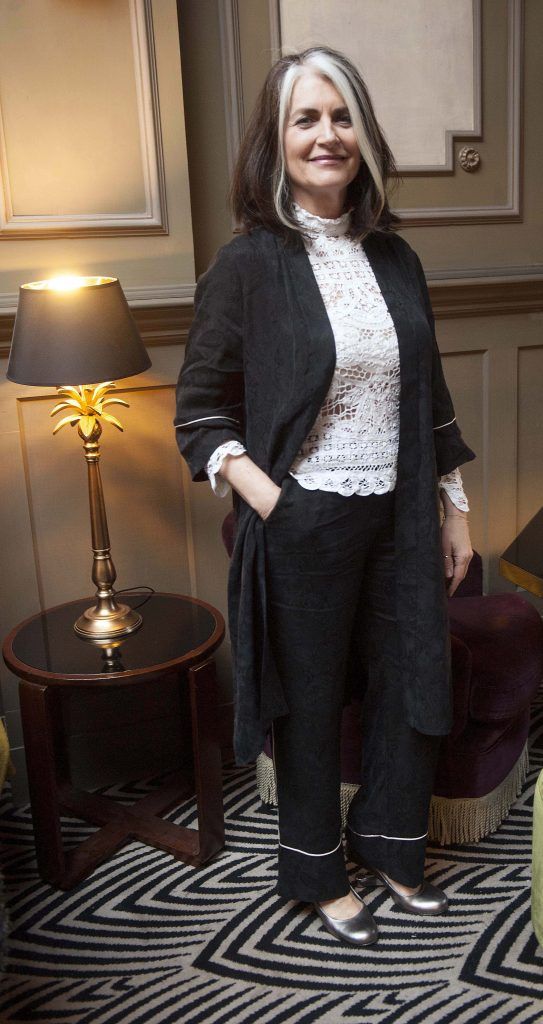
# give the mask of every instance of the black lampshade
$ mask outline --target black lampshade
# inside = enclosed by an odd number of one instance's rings
[[[21,286],[7,373],[8,380],[27,385],[46,386],[93,384],[139,374],[152,364],[117,279],[104,277],[78,278],[78,287],[61,287],[54,281],[35,282]]]

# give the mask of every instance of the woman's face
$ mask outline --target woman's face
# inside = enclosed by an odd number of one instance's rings
[[[310,69],[305,69],[294,85],[284,136],[285,161],[293,198],[298,204],[312,213],[326,217],[337,217],[343,212],[348,186],[358,173],[361,158],[348,110],[343,99],[331,82]]]

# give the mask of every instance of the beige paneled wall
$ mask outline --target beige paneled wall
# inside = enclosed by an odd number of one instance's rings
[[[423,226],[406,232],[406,237],[421,252],[427,270],[445,278],[452,269],[482,276],[495,273],[541,274],[543,270],[543,191],[540,186],[540,169],[543,156],[543,122],[539,114],[543,84],[543,69],[540,52],[540,41],[543,30],[543,5],[536,0],[519,0],[519,10],[522,17],[521,49],[522,67],[511,66],[507,56],[507,40],[513,7],[498,3],[503,15],[496,17],[497,6],[489,0],[482,1],[483,138],[474,145],[481,153],[481,170],[488,185],[486,202],[501,203],[513,168],[507,169],[505,159],[510,149],[508,122],[509,105],[513,102],[512,88],[521,87],[521,133],[519,141],[519,183],[521,213],[517,222],[458,225],[447,226],[446,232]],[[437,191],[446,181],[412,179],[406,183],[408,202],[426,203],[438,201]],[[464,190],[473,189],[473,196],[479,196],[476,174],[462,176]],[[451,199],[455,196],[458,174],[450,181]]]
[[[517,415],[517,431],[516,436],[517,458],[516,468],[517,512],[518,521],[522,526],[537,512],[543,503],[542,485],[543,473],[543,432],[541,428],[543,397],[542,393],[543,371],[543,317],[539,316],[534,319],[531,339],[524,334],[517,352],[517,382],[516,391]]]
[[[84,20],[76,5],[59,4],[53,0],[34,0],[30,3],[2,4],[0,43],[0,68],[4,154],[3,180],[10,207],[8,225],[14,230],[27,224],[29,219],[84,217],[114,215],[116,211],[134,215],[146,209],[146,169],[142,157],[140,120],[146,113],[137,90],[135,73],[143,70],[135,19],[138,6],[122,0],[112,0],[106,5],[87,5]],[[39,168],[39,173],[29,174],[29,168]]]
[[[438,335],[444,358],[445,373],[453,395],[464,434],[477,453],[478,459],[462,469],[472,509],[470,515],[474,544],[484,555],[487,588],[491,591],[511,589],[498,573],[498,556],[543,505],[543,447],[540,428],[543,393],[543,362],[542,313],[531,313],[524,315],[483,317],[443,321],[438,324]],[[543,612],[543,602],[530,598]]]
[[[0,205],[0,313],[14,306],[19,283],[64,273],[117,275],[130,297],[149,302],[163,301],[164,289],[176,297],[191,300],[194,282],[193,246],[179,49],[175,0],[121,0],[68,4],[61,0],[21,0],[0,5]],[[81,48],[84,58],[75,59]],[[2,61],[3,51],[11,60]]]
[[[205,270],[219,245],[229,238],[231,230],[231,220],[227,206],[228,180],[228,163],[223,76],[221,62],[219,5],[215,0],[201,0],[200,2],[177,0],[182,58],[185,113],[186,119],[192,213],[194,224],[194,256],[197,276]]]

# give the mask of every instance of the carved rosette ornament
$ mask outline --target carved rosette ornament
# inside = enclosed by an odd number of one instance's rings
[[[480,155],[478,151],[473,148],[468,146],[464,146],[459,150],[458,157],[459,161],[463,169],[468,172],[472,172],[477,169],[480,163]]]

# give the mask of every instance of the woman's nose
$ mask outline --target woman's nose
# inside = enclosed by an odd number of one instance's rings
[[[329,145],[337,142],[337,135],[334,124],[331,120],[324,120],[320,123],[317,141],[323,144]]]

